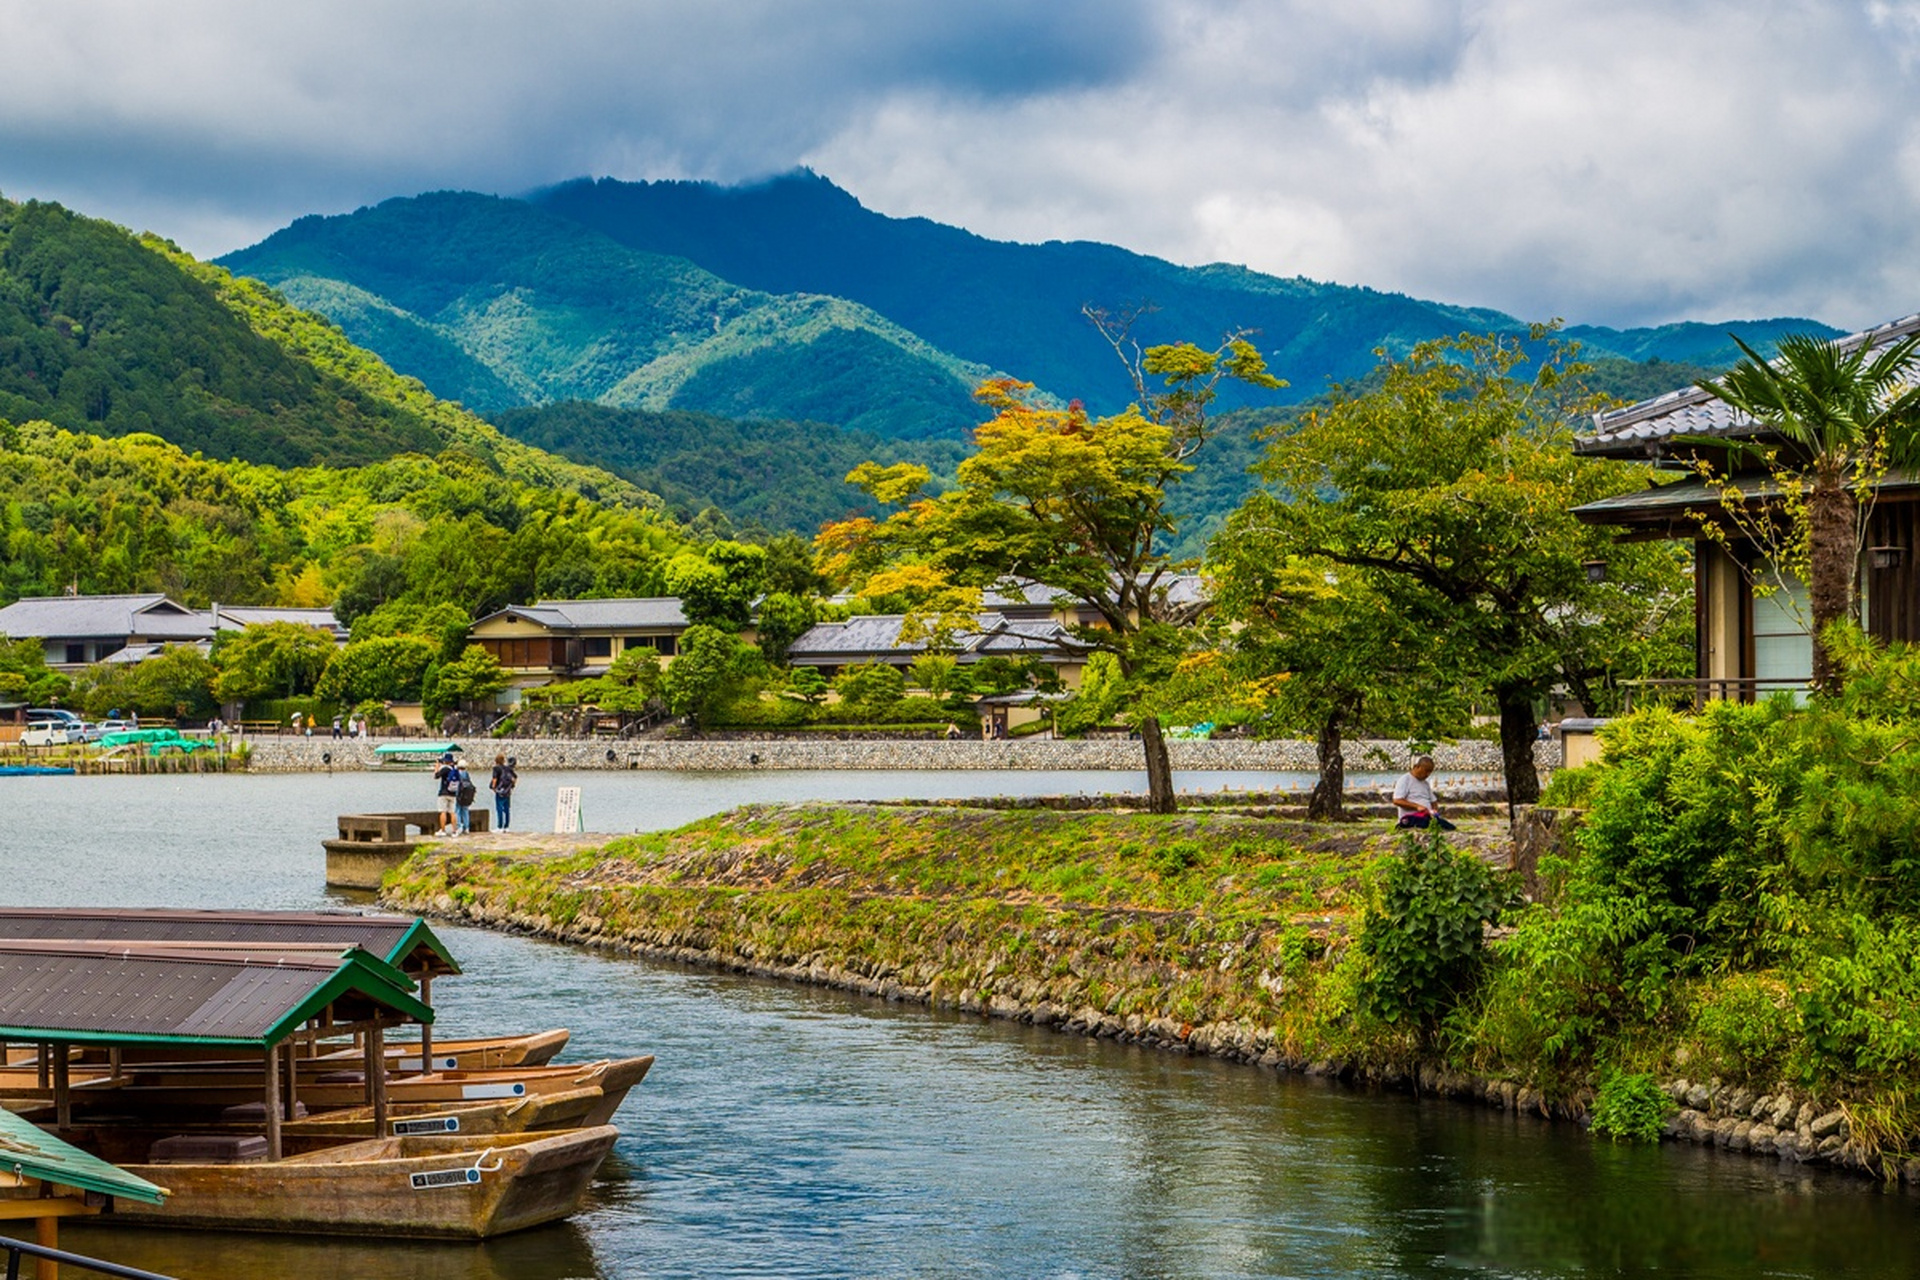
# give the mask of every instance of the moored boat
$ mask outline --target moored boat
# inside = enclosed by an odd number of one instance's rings
[[[393,1237],[485,1239],[564,1218],[576,1210],[618,1134],[611,1126],[501,1140],[492,1145],[465,1137],[389,1137],[357,1142],[273,1161],[246,1163],[156,1163],[121,1167],[168,1189],[164,1205],[127,1204],[101,1221],[108,1223],[305,1234],[369,1234]]]

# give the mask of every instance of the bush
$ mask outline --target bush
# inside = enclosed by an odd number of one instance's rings
[[[1800,1016],[1787,984],[1775,973],[1735,974],[1700,984],[1691,994],[1688,1037],[1701,1068],[1731,1079],[1777,1079],[1800,1029]]]
[[[1613,1072],[1602,1077],[1591,1113],[1593,1132],[1613,1139],[1634,1142],[1658,1142],[1666,1120],[1676,1105],[1660,1088],[1651,1075]]]
[[[1500,895],[1489,868],[1476,856],[1452,849],[1438,831],[1407,836],[1401,853],[1387,863],[1378,901],[1366,911],[1359,939],[1360,950],[1371,961],[1365,996],[1371,1012],[1389,1023],[1406,1019],[1431,1029],[1474,985],[1480,973],[1485,925],[1498,917]]]
[[[833,681],[833,686],[845,706],[863,715],[868,715],[888,709],[905,698],[906,678],[897,668],[879,663],[863,663],[846,668]]]

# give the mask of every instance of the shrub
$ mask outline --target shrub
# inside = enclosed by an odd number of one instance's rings
[[[1602,1077],[1591,1113],[1593,1132],[1617,1141],[1642,1142],[1658,1142],[1666,1120],[1676,1106],[1660,1088],[1651,1075],[1611,1072]]]
[[[1479,975],[1485,924],[1498,918],[1500,895],[1491,872],[1476,856],[1454,850],[1437,831],[1408,836],[1399,855],[1388,861],[1378,900],[1366,911],[1359,939],[1360,950],[1371,961],[1365,996],[1372,1012],[1389,1023],[1407,1019],[1430,1029],[1473,986]]]
[[[866,714],[892,707],[905,696],[906,682],[904,675],[893,667],[878,663],[864,663],[848,667],[832,682],[843,703]]]
[[[1765,1079],[1777,1078],[1799,1030],[1800,1018],[1788,986],[1776,973],[1735,973],[1701,985],[1691,994],[1688,1037],[1703,1068],[1730,1078]]]

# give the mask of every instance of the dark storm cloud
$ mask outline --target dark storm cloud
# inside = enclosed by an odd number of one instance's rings
[[[222,0],[168,6],[83,0],[70,4],[0,3],[9,48],[0,87],[0,191],[54,197],[179,236],[199,251],[233,247],[217,238],[244,226],[260,232],[295,215],[442,185],[508,191],[591,172],[742,177],[788,167],[892,93],[930,89],[972,105],[1099,85],[1131,76],[1154,51],[1153,23],[1144,0],[973,0],[963,5],[922,0],[655,0],[651,3],[449,3],[444,0],[281,6]]]
[[[513,193],[574,176],[748,178],[807,163],[891,214],[922,214],[1007,238],[1099,238],[1185,262],[1223,260],[1544,316],[1625,323],[1790,312],[1861,324],[1920,308],[1920,0],[1178,0],[578,0],[369,0],[273,7],[250,0],[190,0],[165,8],[141,0],[0,0],[0,192],[57,199],[213,254],[249,241],[296,217],[444,186]]]

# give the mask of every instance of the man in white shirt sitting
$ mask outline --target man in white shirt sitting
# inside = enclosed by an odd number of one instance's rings
[[[1456,830],[1454,824],[1440,816],[1436,797],[1427,780],[1434,771],[1434,760],[1423,754],[1414,761],[1410,771],[1398,780],[1392,796],[1392,803],[1398,811],[1397,827],[1416,829],[1436,828],[1443,831]]]

